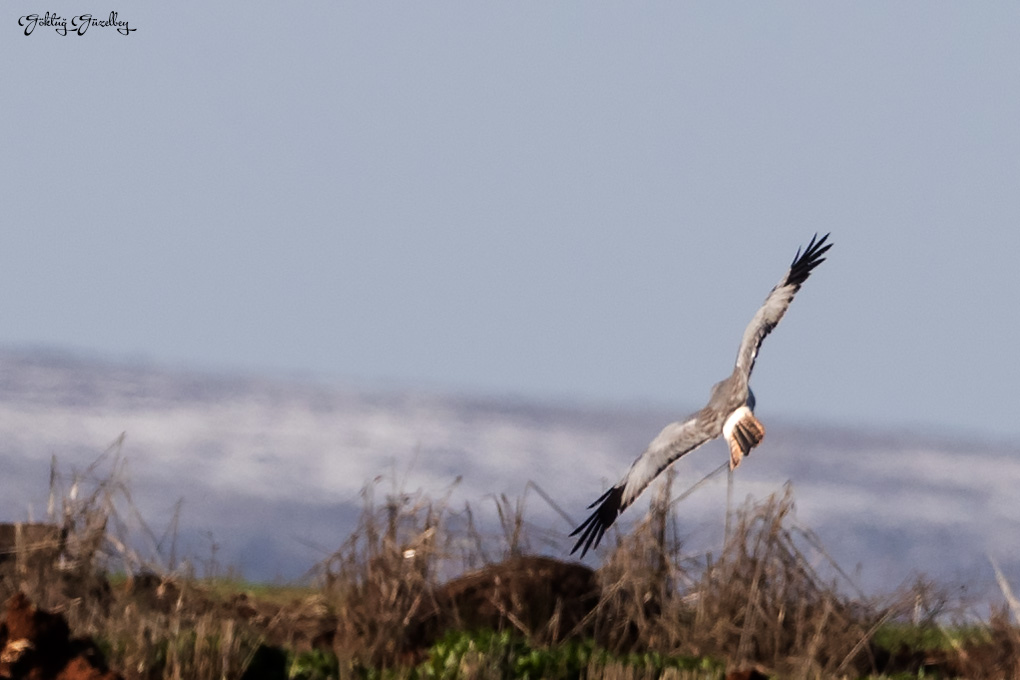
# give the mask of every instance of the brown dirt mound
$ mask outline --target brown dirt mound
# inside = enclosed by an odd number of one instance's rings
[[[414,664],[429,647],[449,630],[513,630],[539,644],[554,643],[578,633],[584,619],[599,603],[599,589],[594,572],[583,565],[537,556],[516,557],[467,574],[438,587],[430,583],[426,571],[394,552],[389,560],[350,561],[349,569],[334,581],[328,594],[336,615],[336,629],[332,647],[339,657],[382,667]]]
[[[434,605],[411,626],[411,637],[416,643],[427,646],[449,629],[513,629],[540,643],[553,643],[577,632],[582,621],[599,602],[599,588],[593,571],[582,564],[565,562],[542,556],[522,556],[491,565],[448,582],[434,592]]]
[[[10,598],[6,605],[6,613],[0,627],[0,678],[35,680],[122,680],[121,676],[108,670],[102,655],[91,640],[71,637],[67,622],[61,615],[38,610],[24,594],[19,592]]]

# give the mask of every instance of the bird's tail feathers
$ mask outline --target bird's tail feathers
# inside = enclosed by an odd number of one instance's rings
[[[764,426],[755,417],[752,411],[747,406],[741,406],[724,422],[723,433],[730,449],[730,470],[735,469],[745,456],[749,455],[750,451],[763,440],[765,433]]]

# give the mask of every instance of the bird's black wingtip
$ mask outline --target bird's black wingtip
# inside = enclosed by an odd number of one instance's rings
[[[610,489],[596,500],[588,509],[598,506],[590,516],[570,534],[570,537],[581,534],[569,554],[573,555],[580,549],[580,556],[582,560],[589,550],[597,548],[606,531],[613,523],[621,511],[623,487],[619,486]]]
[[[806,280],[814,268],[825,261],[824,254],[834,245],[827,242],[831,232],[819,238],[816,232],[803,251],[799,248],[791,266],[786,282],[798,286]]]
[[[615,490],[615,487],[608,490],[588,506],[587,505],[587,509],[591,509],[604,502]]]

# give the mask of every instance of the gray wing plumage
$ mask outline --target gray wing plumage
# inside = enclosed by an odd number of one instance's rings
[[[737,356],[736,367],[744,373],[745,380],[751,374],[760,345],[764,339],[780,321],[798,291],[813,269],[826,259],[822,256],[831,248],[831,244],[826,244],[829,234],[824,235],[819,240],[816,233],[802,253],[799,249],[787,273],[771,291],[746,328]]]
[[[672,423],[666,426],[635,461],[623,479],[588,507],[597,509],[569,535],[580,535],[570,554],[581,548],[581,558],[591,549],[597,547],[607,529],[616,519],[662,471],[680,457],[720,434],[718,425],[713,426],[704,410],[685,421]]]

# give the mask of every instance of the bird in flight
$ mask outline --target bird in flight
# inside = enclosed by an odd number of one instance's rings
[[[730,470],[734,469],[764,437],[764,428],[754,415],[755,398],[749,387],[749,380],[760,345],[764,339],[780,321],[801,286],[815,268],[825,260],[823,256],[831,247],[827,234],[818,239],[817,233],[802,252],[799,248],[789,269],[769,294],[745,330],[732,374],[714,386],[707,405],[685,420],[667,425],[634,462],[623,479],[588,507],[595,511],[569,535],[580,535],[570,554],[581,548],[581,557],[598,546],[606,531],[626,508],[630,506],[655,477],[681,456],[722,435],[730,448]]]

